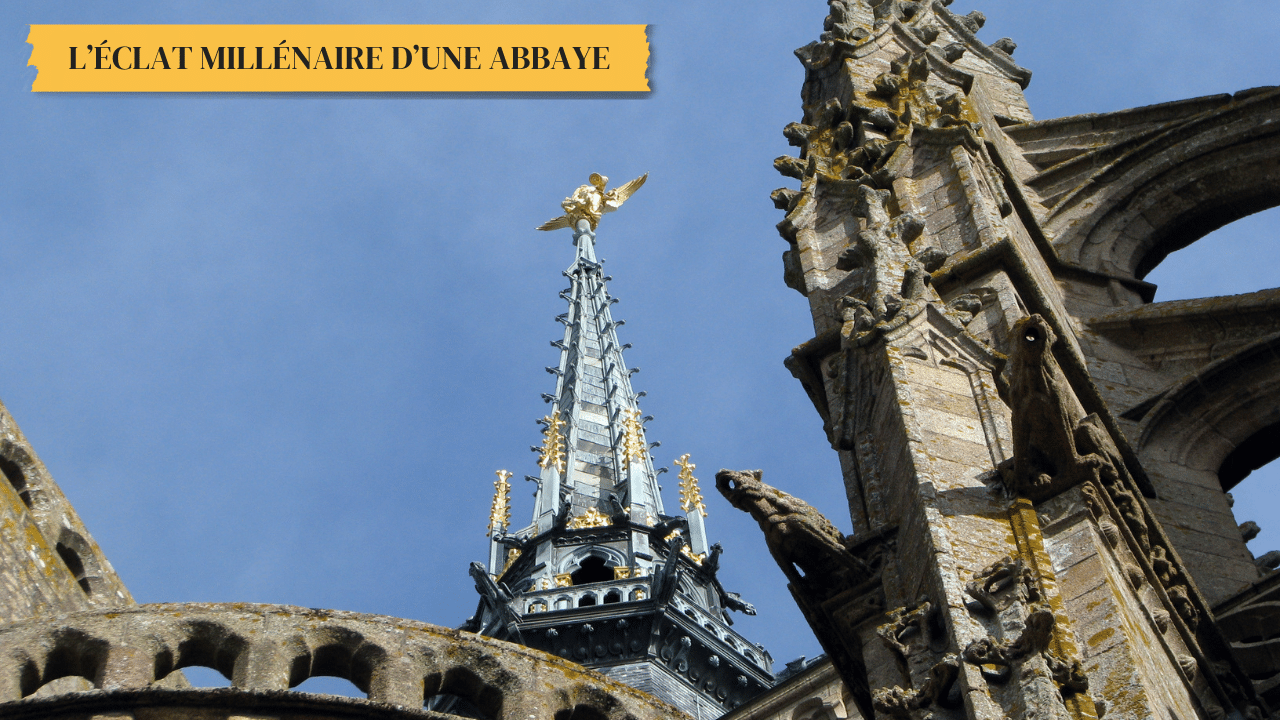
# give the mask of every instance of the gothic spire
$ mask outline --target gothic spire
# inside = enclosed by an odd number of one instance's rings
[[[551,342],[560,352],[558,364],[546,368],[555,378],[555,391],[542,395],[551,408],[542,420],[543,441],[533,448],[538,454],[538,486],[531,525],[508,531],[507,474],[500,470],[490,521],[490,561],[487,574],[478,562],[471,570],[483,599],[466,629],[521,643],[577,661],[659,695],[695,717],[716,717],[773,684],[769,655],[730,628],[729,609],[754,614],[754,609],[718,581],[720,546],[707,546],[701,490],[687,453],[678,460],[681,514],[665,515],[654,465],[643,412],[630,378],[639,369],[627,367],[611,307],[617,300],[609,294],[602,266],[595,253],[595,231],[602,215],[618,208],[644,181],[644,176],[606,193],[607,178],[595,175],[561,204],[565,213],[539,229],[572,228],[576,256],[564,273],[570,284],[560,294],[569,307],[555,319],[564,325],[561,338]]]
[[[568,311],[556,318],[565,326],[562,339],[551,343],[561,351],[558,365],[547,369],[557,377],[550,415],[542,420],[544,440],[540,456],[540,484],[534,517],[538,533],[547,531],[567,511],[566,521],[599,522],[623,512],[634,522],[650,525],[664,512],[645,430],[638,394],[632,389],[631,376],[639,370],[627,368],[616,328],[624,323],[613,319],[610,306],[618,301],[608,293],[601,265],[594,252],[595,235],[586,220],[579,220],[574,235],[576,257],[564,274],[571,283],[561,294],[568,302]]]

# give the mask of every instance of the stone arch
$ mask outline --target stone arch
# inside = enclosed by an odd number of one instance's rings
[[[838,700],[834,702],[829,702],[821,696],[813,696],[796,705],[791,715],[791,720],[844,720],[847,716],[847,711],[843,703]]]
[[[61,627],[52,630],[45,638],[47,648],[42,657],[30,659],[20,677],[21,697],[32,695],[44,685],[64,677],[75,676],[83,678],[96,687],[101,687],[110,644],[105,640],[83,630],[72,627]]]
[[[609,720],[608,716],[604,713],[588,705],[576,705],[571,708],[563,709],[556,712],[553,716],[554,720]]]
[[[423,680],[423,699],[425,703],[438,696],[452,696],[472,707],[484,720],[503,720],[509,715],[518,715],[520,703],[515,701],[526,690],[518,675],[505,667],[500,659],[478,647],[458,647],[446,655],[448,662],[431,662]]]
[[[1280,332],[1246,346],[1201,368],[1165,393],[1151,409],[1139,429],[1137,449],[1156,493],[1150,504],[1186,568],[1210,604],[1226,600],[1260,577],[1255,558],[1249,551],[1220,474],[1226,459],[1255,436],[1280,422]]]
[[[1270,263],[1264,261],[1280,248],[1280,206],[1263,210],[1235,221],[1200,238],[1187,247],[1171,252],[1142,279],[1151,286],[1150,302],[1160,303],[1219,297],[1230,297],[1246,303],[1251,296],[1261,299],[1260,293],[1275,292],[1279,283]]]
[[[1225,457],[1218,470],[1218,479],[1224,490],[1230,490],[1254,471],[1280,458],[1280,422],[1276,422],[1260,429],[1240,443]]]
[[[606,546],[591,546],[578,548],[563,558],[559,565],[558,574],[571,574],[581,569],[583,562],[592,557],[600,558],[607,567],[623,567],[627,565],[627,558],[622,552]]]
[[[6,653],[4,667],[0,667],[0,701],[18,700],[38,690],[42,685],[40,664],[30,651],[24,648],[12,648]]]
[[[557,690],[553,702],[560,706],[552,712],[552,717],[557,720],[631,720],[635,717],[627,711],[618,697],[604,689],[583,684],[577,684],[569,688]]]
[[[59,533],[54,548],[85,595],[92,598],[103,590],[102,573],[97,555],[80,534],[64,526]]]
[[[162,686],[179,698],[189,689],[198,706],[209,690],[159,683],[155,679],[187,666],[209,667],[231,680],[232,687],[217,697],[220,711],[246,697],[290,704],[279,691],[322,671],[368,687],[368,699],[340,699],[348,715],[353,703],[375,702],[409,707],[422,706],[432,697],[450,696],[488,720],[520,720],[553,716],[557,711],[582,706],[602,711],[608,720],[667,717],[667,706],[562,659],[492,639],[404,619],[285,606],[238,604],[173,604],[124,607],[87,611],[57,618],[55,624],[40,618],[0,625],[0,702],[17,701],[60,679],[75,675],[102,689],[138,690]],[[580,686],[591,690],[560,701],[556,689]],[[327,703],[323,697],[307,697],[306,704]]]
[[[1260,89],[1224,99],[1220,107],[1195,115],[1128,147],[1117,146],[1095,160],[1105,165],[1072,191],[1054,209],[1047,225],[1063,258],[1092,270],[1140,279],[1167,256],[1227,224],[1261,210],[1280,205],[1280,127],[1275,120],[1280,111],[1280,90]]]
[[[162,675],[157,671],[158,678],[185,667],[196,666],[206,667],[216,670],[233,683],[237,682],[237,669],[241,668],[240,675],[244,676],[244,661],[249,643],[240,635],[222,623],[206,620],[180,623],[176,629],[176,641],[172,645],[177,649],[172,654],[171,666]]]
[[[1154,405],[1143,423],[1138,445],[1143,457],[1177,465],[1202,473],[1211,473],[1216,477],[1229,457],[1252,438],[1280,422],[1280,333],[1252,342],[1238,351],[1208,364],[1197,373],[1172,388]]]
[[[306,637],[309,663],[303,663],[300,655],[294,666],[305,666],[305,674],[300,678],[295,677],[301,673],[295,671],[290,680],[291,688],[311,677],[324,676],[336,677],[349,681],[364,693],[369,694],[374,671],[386,662],[387,651],[378,645],[367,641],[363,634],[355,630],[337,625],[326,625]]]

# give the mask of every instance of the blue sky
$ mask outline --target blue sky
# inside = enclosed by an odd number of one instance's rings
[[[805,300],[784,285],[770,190],[791,183],[771,169],[773,157],[790,152],[780,130],[798,117],[801,68],[790,51],[818,37],[825,2],[447,3],[389,1],[376,3],[8,2],[0,10],[0,142],[7,171],[0,180],[0,306],[6,329],[0,347],[0,395],[139,601],[254,601],[374,612],[455,626],[476,607],[466,563],[486,557],[484,532],[495,469],[533,473],[542,393],[551,391],[563,270],[572,259],[570,234],[534,231],[593,170],[620,182],[649,171],[649,183],[603,224],[598,237],[628,352],[662,465],[690,452],[707,490],[717,467],[764,468],[766,479],[808,500],[848,530],[836,457],[823,442],[819,419],[781,360],[811,333]],[[642,98],[38,95],[30,92],[28,23],[492,23],[650,23],[653,93]],[[987,13],[982,39],[1014,38],[1017,61],[1035,72],[1027,95],[1037,118],[1099,112],[1269,84],[1280,78],[1274,43],[1280,5],[1253,0],[1140,2],[957,0],[952,9]],[[761,609],[736,627],[782,662],[818,651],[752,521],[710,491],[708,532],[726,546],[721,579]],[[1238,222],[1154,271],[1160,299],[1244,292],[1276,284],[1275,211]],[[1254,552],[1280,547],[1272,478],[1242,485],[1250,518],[1264,526]],[[514,516],[528,517],[533,487],[516,484]]]

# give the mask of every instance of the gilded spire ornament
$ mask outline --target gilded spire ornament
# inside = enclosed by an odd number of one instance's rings
[[[510,485],[508,481],[513,474],[505,470],[496,470],[499,480],[494,482],[495,494],[492,503],[487,535],[491,536],[505,532],[510,520],[510,506],[509,501]]]
[[[681,506],[687,513],[696,509],[704,518],[708,515],[703,500],[697,478],[693,476],[693,471],[697,466],[689,461],[690,453],[685,453],[674,463],[682,468],[678,475],[681,502]]]
[[[602,215],[616,210],[637,190],[647,181],[647,173],[610,191],[604,192],[609,178],[598,173],[592,173],[589,178],[589,184],[581,186],[561,203],[565,214],[540,225],[537,230],[548,231],[564,228],[575,228],[580,220],[587,220],[593,233]]]
[[[557,415],[543,417],[544,431],[544,441],[539,462],[540,467],[545,468],[556,467],[562,474],[566,472],[566,463],[562,430],[564,423]]]
[[[623,440],[624,455],[627,459],[638,461],[643,458],[645,450],[643,438],[643,428],[640,420],[639,409],[632,408],[624,411],[623,428],[624,435]]]
[[[608,527],[611,523],[611,519],[595,508],[589,508],[582,515],[574,517],[567,523],[566,528],[572,530],[577,529],[601,527]]]

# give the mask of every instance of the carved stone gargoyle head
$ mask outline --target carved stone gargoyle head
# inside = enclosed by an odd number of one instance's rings
[[[1044,318],[1037,314],[1019,320],[1014,324],[1013,343],[1019,347],[1013,348],[1013,352],[1022,354],[1028,358],[1042,358],[1046,352],[1051,352],[1051,348],[1057,342],[1057,336]]]
[[[1011,339],[1012,346],[1007,367],[1008,376],[1007,399],[1010,405],[1014,456],[1000,465],[1000,469],[1006,488],[1011,494],[1039,502],[1088,480],[1118,477],[1119,454],[1097,415],[1087,416],[1073,389],[1056,361],[1052,347],[1057,338],[1047,320],[1036,314],[1016,322]]]
[[[824,600],[869,578],[872,573],[866,563],[852,555],[846,546],[844,535],[823,515],[807,503],[763,482],[761,470],[744,472],[721,470],[716,476],[716,487],[732,505],[752,515],[761,527],[769,550],[789,580],[811,594],[816,601]]]

